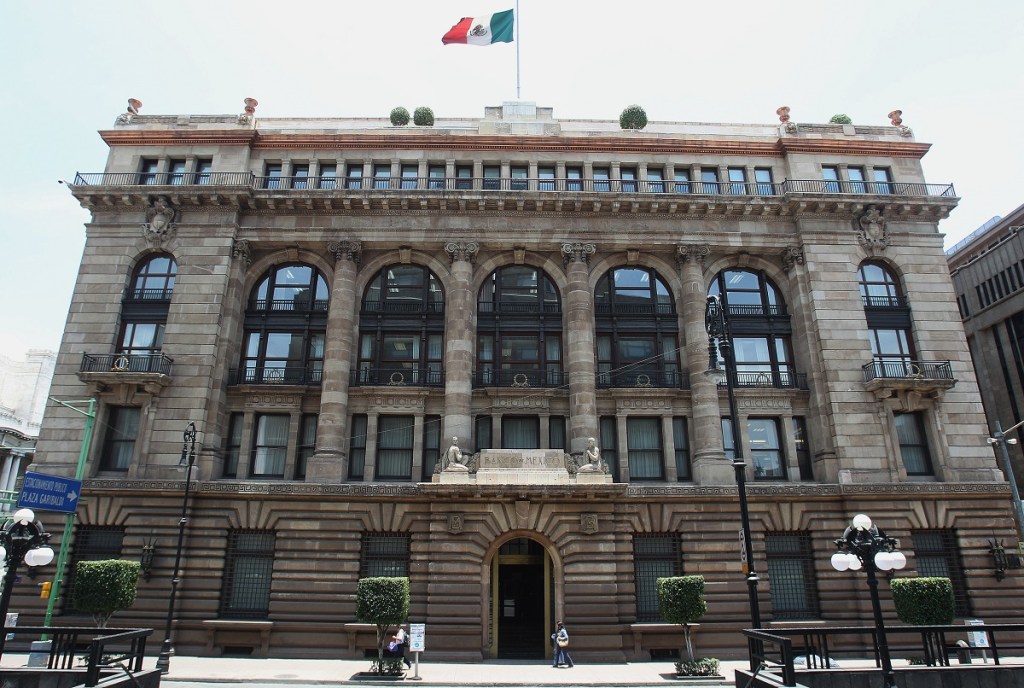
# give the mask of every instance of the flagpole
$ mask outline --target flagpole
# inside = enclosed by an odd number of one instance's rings
[[[515,34],[516,52],[516,99],[520,100],[520,52],[519,48],[520,38],[520,23],[519,0],[516,0],[515,7]]]

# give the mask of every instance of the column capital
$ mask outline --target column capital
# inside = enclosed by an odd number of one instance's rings
[[[444,250],[449,256],[450,264],[458,260],[473,262],[479,251],[479,245],[475,242],[460,242],[453,241],[445,243]]]
[[[328,243],[328,251],[335,257],[336,263],[345,260],[350,260],[354,263],[358,264],[360,260],[361,248],[361,242],[357,240],[339,239]]]
[[[797,246],[786,246],[781,253],[781,257],[784,269],[788,273],[797,265],[804,265],[804,256],[802,248]]]
[[[574,262],[580,262],[589,265],[590,257],[596,253],[596,245],[592,243],[576,242],[564,242],[561,246],[561,251],[564,265]]]
[[[233,241],[232,250],[232,257],[241,261],[246,269],[252,262],[251,245],[249,241],[237,239]]]
[[[676,259],[679,264],[683,264],[691,260],[695,261],[698,265],[703,265],[705,259],[710,253],[710,246],[707,244],[677,244]]]

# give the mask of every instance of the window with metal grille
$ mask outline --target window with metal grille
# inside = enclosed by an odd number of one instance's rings
[[[269,608],[275,541],[275,531],[261,530],[229,530],[219,616],[223,618],[266,618]]]
[[[77,563],[81,561],[94,561],[121,558],[122,547],[125,531],[123,527],[91,526],[81,525],[76,532],[69,567],[64,578],[66,583],[63,589],[63,613],[70,614],[82,614],[73,605],[74,575]]]
[[[911,535],[917,573],[923,577],[944,577],[950,579],[953,587],[955,612],[957,617],[970,617],[972,614],[964,570],[955,530],[951,529],[912,530]]]
[[[820,610],[811,537],[808,532],[780,532],[766,534],[765,540],[773,615],[774,620],[819,618]]]
[[[371,577],[408,577],[409,561],[409,549],[410,537],[406,534],[365,533],[362,538],[360,562],[360,578]]]
[[[662,621],[657,594],[657,578],[670,577],[683,575],[683,565],[681,545],[681,536],[677,533],[665,534],[634,534],[634,574],[636,589],[637,621]]]

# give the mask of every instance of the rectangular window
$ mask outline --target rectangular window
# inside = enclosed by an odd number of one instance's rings
[[[347,165],[346,184],[347,188],[351,190],[357,190],[362,189],[363,166],[362,163],[351,163]]]
[[[291,187],[294,189],[307,189],[309,180],[309,164],[295,164],[292,168]]]
[[[446,169],[444,165],[430,165],[428,168],[428,188],[432,190],[439,190],[445,188]]]
[[[135,407],[111,406],[109,412],[102,452],[100,459],[100,470],[126,472],[131,464],[136,440],[139,428],[140,409]]]
[[[476,417],[475,421],[476,449],[486,449],[493,448],[492,429],[492,420],[490,416],[481,415]]]
[[[522,417],[505,415],[502,419],[501,427],[502,443],[502,449],[540,449],[539,426],[539,418],[535,416]]]
[[[662,193],[666,191],[666,188],[664,182],[664,170],[661,168],[653,168],[649,167],[647,171],[647,191],[653,193]]]
[[[499,190],[501,187],[501,171],[500,166],[495,166],[489,165],[483,167],[483,190]]]
[[[637,169],[633,167],[622,167],[620,169],[621,187],[623,192],[635,193],[638,190],[637,185],[638,174],[637,173]]]
[[[414,431],[414,416],[382,415],[378,421],[378,441],[375,476],[379,480],[411,480]]]
[[[319,181],[318,185],[320,189],[327,189],[332,190],[337,188],[337,164],[320,164],[318,172],[319,177]]]
[[[775,191],[773,183],[772,172],[771,168],[755,168],[754,172],[757,195],[762,196],[774,195]]]
[[[848,177],[850,182],[850,193],[866,193],[866,189],[864,168],[860,167],[849,167],[847,170]]]
[[[701,168],[701,186],[698,191],[705,194],[718,194],[720,191],[719,187],[718,172],[717,168]]]
[[[212,159],[198,159],[196,165],[196,184],[203,185],[207,185],[211,183],[212,170],[213,164]]]
[[[410,536],[403,534],[363,533],[361,544],[359,578],[376,577],[407,577],[409,573],[409,554]]]
[[[240,413],[233,413],[230,417],[228,432],[225,441],[225,448],[223,470],[223,476],[226,478],[236,478],[241,450],[244,414]]]
[[[690,171],[686,169],[677,169],[674,171],[675,193],[691,193],[691,183]]]
[[[367,438],[367,415],[357,414],[352,417],[350,436],[349,467],[349,479],[355,481],[363,481]]]
[[[592,171],[593,175],[593,191],[600,192],[606,192],[610,191],[610,172],[608,167],[594,167]]]
[[[837,166],[822,166],[822,177],[825,182],[824,187],[824,191],[827,193],[837,193],[840,191],[839,170]]]
[[[724,451],[726,458],[732,461],[736,461],[736,451],[735,436],[733,430],[732,418],[722,417],[721,423]]]
[[[418,167],[414,164],[405,164],[401,166],[401,187],[403,190],[416,189],[418,185]]]
[[[902,459],[908,475],[914,475],[929,476],[934,474],[925,429],[923,415],[919,412],[912,413],[899,413],[894,416]]]
[[[794,435],[794,440],[796,455],[801,481],[812,481],[814,480],[807,429],[805,418],[801,417],[793,417]]]
[[[456,177],[455,188],[458,190],[469,190],[473,188],[473,167],[469,165],[460,165],[455,168]]]
[[[252,452],[251,477],[270,477],[283,478],[286,455],[287,454],[290,417],[284,413],[279,415],[261,415],[256,417],[256,430],[255,445]]]
[[[682,481],[687,481],[692,480],[690,464],[690,457],[686,419],[682,417],[673,417],[673,438],[675,454],[675,460],[677,480]]]
[[[303,414],[301,419],[296,459],[295,474],[295,480],[305,480],[307,461],[313,455],[315,451],[318,422],[318,414]]]
[[[925,529],[911,531],[911,537],[915,558],[915,564],[918,575],[924,577],[942,577],[949,578],[953,586],[955,616],[960,617],[971,617],[972,612],[966,579],[956,533],[954,529]]]
[[[766,533],[765,540],[773,618],[778,620],[799,619],[811,619],[820,617],[820,608],[815,574],[812,541],[810,532],[788,532],[784,533]]]
[[[511,189],[520,191],[528,189],[528,167],[520,166],[514,166],[510,168],[511,180]]]
[[[728,174],[730,184],[729,189],[729,193],[733,195],[744,195],[747,193],[746,186],[746,173],[744,168],[729,167]]]
[[[279,163],[267,163],[265,166],[265,171],[264,188],[269,189],[280,189],[281,185],[282,165]]]
[[[172,185],[183,185],[185,182],[186,161],[181,159],[172,159],[169,163],[169,176],[168,183]]]
[[[614,481],[618,482],[618,451],[617,428],[617,419],[613,416],[604,416],[600,418],[600,434],[599,445],[601,449],[601,457]]]
[[[627,444],[630,480],[659,480],[663,478],[663,455],[661,429],[661,419],[654,417],[629,417],[627,421]]]
[[[140,170],[139,183],[143,185],[156,185],[158,182],[158,174],[159,162],[154,159],[142,159],[140,166]]]
[[[555,167],[538,167],[538,190],[543,191],[552,191],[556,190],[555,179]]]
[[[63,614],[85,614],[74,608],[72,601],[74,597],[74,575],[77,563],[81,561],[96,561],[110,559],[120,559],[122,555],[122,548],[125,530],[121,527],[79,525],[76,529],[70,560],[64,579],[66,583],[61,591],[63,603]]]
[[[151,372],[149,366],[156,361],[152,360],[152,355],[160,353],[165,326],[163,322],[124,322],[119,352],[124,353],[131,357],[139,357],[129,360],[129,370],[133,372]]]
[[[566,191],[582,191],[583,170],[579,167],[566,167]]]
[[[220,607],[220,618],[255,619],[266,618],[269,612],[275,541],[275,531],[259,530],[230,530],[228,534]]]
[[[554,449],[566,449],[566,419],[562,416],[551,416],[549,419],[549,448]]]
[[[786,480],[786,467],[780,442],[780,435],[777,419],[765,418],[747,418],[747,428],[750,446],[751,461],[754,471],[754,477],[758,480]]]
[[[440,456],[440,439],[441,417],[436,415],[429,415],[424,417],[423,434],[423,455],[422,459],[423,481],[430,481]]]
[[[391,188],[391,168],[390,164],[377,164],[373,166],[373,189],[387,189]]]
[[[874,180],[874,192],[880,194],[893,194],[891,174],[889,168],[874,168],[873,172]]]
[[[666,534],[634,534],[634,576],[636,588],[637,622],[655,622],[663,620],[660,613],[657,591],[657,578],[673,577],[683,575],[683,565],[681,543],[681,535],[676,532]]]

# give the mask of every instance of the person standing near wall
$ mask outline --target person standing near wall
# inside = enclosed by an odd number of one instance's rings
[[[557,668],[564,663],[568,668],[572,668],[574,664],[568,650],[569,644],[569,637],[563,622],[559,621],[556,625],[556,632],[551,635],[554,653],[553,668]]]

